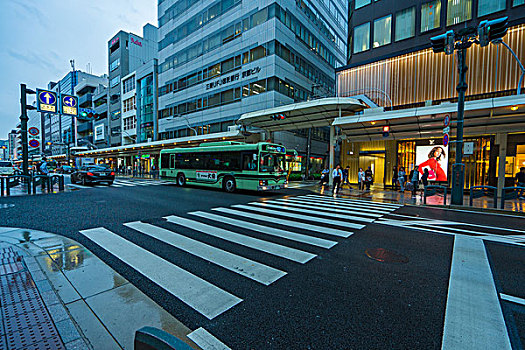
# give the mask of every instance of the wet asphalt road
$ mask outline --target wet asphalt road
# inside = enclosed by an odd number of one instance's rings
[[[141,221],[173,230],[173,225],[162,218],[171,214],[195,220],[189,213],[195,211],[211,212],[212,208],[276,199],[286,196],[300,196],[313,193],[307,190],[294,189],[272,194],[242,193],[228,194],[215,190],[162,185],[113,188],[98,187],[51,195],[0,198],[0,203],[14,203],[14,207],[0,209],[0,226],[27,228],[57,233],[78,241],[93,252],[191,329],[203,327],[233,349],[440,349],[441,345],[454,242],[453,235],[374,223],[368,223],[348,238],[330,236],[323,232],[316,232],[317,237],[336,241],[337,245],[330,249],[309,246],[277,237],[264,237],[267,241],[310,252],[318,256],[303,265],[183,227],[176,227],[178,233],[281,270],[288,274],[268,286],[253,281],[124,226],[126,222]],[[168,261],[242,298],[242,302],[211,320],[191,308],[82,235],[78,231],[102,226]],[[491,241],[485,244],[498,292],[525,298],[525,247]],[[404,206],[392,213],[405,216],[390,216],[396,220],[419,217],[477,224],[479,232],[503,235],[516,235],[511,231],[501,231],[496,228],[524,229],[525,219],[501,216]],[[525,343],[525,307],[502,301],[503,312],[513,347],[518,348]],[[369,258],[364,252],[373,248],[384,248],[397,252],[409,260],[404,263],[380,262]],[[232,229],[225,223],[214,223],[217,228]],[[283,228],[277,223],[268,223],[268,227]],[[338,228],[329,224],[318,224],[330,228]],[[297,223],[306,221],[297,217]],[[428,227],[435,227],[429,220]]]

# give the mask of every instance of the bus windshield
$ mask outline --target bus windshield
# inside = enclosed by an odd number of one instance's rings
[[[284,155],[275,154],[267,153],[261,153],[260,159],[260,163],[259,172],[284,172]]]

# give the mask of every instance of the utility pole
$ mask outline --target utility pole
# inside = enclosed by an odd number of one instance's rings
[[[27,94],[36,94],[34,90],[27,89],[25,84],[20,84],[21,90],[21,97],[20,101],[21,103],[21,114],[20,118],[21,122],[21,132],[22,152],[22,156],[23,162],[22,167],[23,175],[29,176],[29,170],[28,147],[28,135],[27,124],[29,119],[27,114],[27,110],[32,110],[37,108],[27,104]]]

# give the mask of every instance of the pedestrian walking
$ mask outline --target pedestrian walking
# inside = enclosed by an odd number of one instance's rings
[[[45,176],[46,176],[46,178],[41,178],[42,188],[43,191],[46,187],[45,184],[47,180],[47,176],[49,175],[49,170],[47,166],[47,158],[45,157],[43,157],[37,168],[39,174]]]
[[[398,182],[398,170],[397,166],[394,166],[393,169],[392,186],[393,191],[395,191],[397,190]]]
[[[333,194],[335,194],[339,192],[341,185],[341,181],[343,177],[343,173],[339,164],[338,164],[332,173],[333,181]]]
[[[373,173],[370,166],[369,166],[365,172],[365,180],[366,190],[369,191],[370,189],[370,187],[373,182]]]
[[[359,168],[358,175],[358,186],[359,190],[363,190],[364,189],[365,173],[362,168]]]
[[[329,181],[329,167],[327,166],[322,170],[321,174],[320,185],[323,186],[323,184],[327,184]]]
[[[425,168],[423,174],[421,178],[421,181],[424,187],[422,195],[423,193],[424,195],[424,190],[425,192],[427,185],[428,187],[428,182],[429,172],[428,168]]]
[[[416,165],[410,174],[410,180],[413,186],[412,187],[412,196],[415,196],[418,188],[419,182],[419,175],[418,166]]]
[[[404,192],[405,177],[406,175],[404,168],[405,167],[400,167],[398,174],[398,180],[400,187],[400,192]]]
[[[342,186],[341,184],[342,188],[345,184],[350,188],[349,177],[349,172],[350,168],[348,165],[346,168],[342,170],[343,177]]]
[[[520,170],[521,171],[517,173],[515,177],[517,187],[525,187],[525,167],[521,167]],[[518,193],[519,199],[525,199],[525,190],[521,190],[523,189],[519,190],[518,189]]]

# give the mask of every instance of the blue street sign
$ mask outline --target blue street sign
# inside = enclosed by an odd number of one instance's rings
[[[447,147],[446,146],[448,145],[449,141],[449,135],[447,134],[446,133],[443,137],[443,146]]]
[[[53,113],[57,113],[57,95],[54,91],[44,90],[37,89],[37,111],[42,112]]]
[[[75,96],[65,94],[61,94],[61,114],[76,116],[78,115],[78,110],[77,106],[78,104],[78,98]]]

